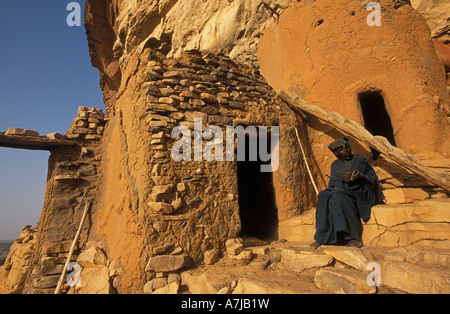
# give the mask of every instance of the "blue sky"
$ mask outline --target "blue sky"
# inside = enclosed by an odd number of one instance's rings
[[[66,10],[67,4],[74,1],[51,0],[36,1],[32,0],[0,0],[0,131],[5,131],[10,127],[25,128],[35,130],[44,135],[54,132],[65,134],[76,115],[78,106],[96,107],[104,110],[103,97],[100,90],[98,70],[91,66],[86,36],[84,27],[68,27],[66,19],[70,12]],[[44,198],[49,152],[42,151],[15,150],[0,147],[0,240],[15,239],[20,233],[21,227],[28,224],[34,225],[38,222],[41,212]],[[84,0],[75,1],[80,4],[83,18]]]

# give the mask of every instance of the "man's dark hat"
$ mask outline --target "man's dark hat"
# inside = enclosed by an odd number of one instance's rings
[[[347,144],[350,146],[350,139],[347,137],[345,136],[339,139],[338,139],[329,145],[328,148],[332,151],[333,151],[338,148]]]

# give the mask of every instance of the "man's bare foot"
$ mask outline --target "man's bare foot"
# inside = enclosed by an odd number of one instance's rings
[[[310,244],[310,246],[312,249],[316,249],[320,247],[321,244],[316,241],[314,241],[314,242]]]

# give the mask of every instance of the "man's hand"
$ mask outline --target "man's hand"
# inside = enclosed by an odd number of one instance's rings
[[[355,170],[351,172],[346,172],[341,175],[342,180],[347,183],[350,182],[354,182],[358,181],[364,177],[364,176],[359,170]]]
[[[357,181],[363,178],[364,177],[363,173],[362,173],[358,170],[354,170],[351,174],[351,176],[350,181],[355,182],[353,181]]]
[[[341,177],[344,183],[345,182],[351,182],[351,179],[352,173],[348,172],[344,172],[341,176]]]

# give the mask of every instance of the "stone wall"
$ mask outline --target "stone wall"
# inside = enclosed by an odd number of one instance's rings
[[[58,141],[50,148],[51,154],[49,158],[46,189],[43,207],[39,222],[30,240],[25,242],[20,240],[25,237],[20,236],[16,242],[22,246],[33,245],[28,251],[25,260],[21,257],[25,251],[24,247],[18,251],[12,248],[8,262],[0,268],[1,278],[9,278],[17,283],[0,287],[0,293],[53,293],[65,262],[83,212],[86,200],[92,199],[92,207],[82,230],[79,243],[75,251],[75,257],[84,247],[91,232],[90,228],[94,224],[98,193],[98,185],[101,178],[101,163],[100,144],[101,134],[105,125],[104,113],[100,109],[80,107],[73,124],[65,136],[52,134],[46,138],[50,139],[56,136],[58,140],[63,140],[65,146],[57,146]],[[67,145],[66,140],[73,141],[73,145]],[[22,229],[23,233],[29,229]]]
[[[180,139],[171,137],[172,130],[177,126],[184,126],[193,131],[195,118],[202,118],[201,130],[209,126],[218,126],[225,135],[227,126],[280,126],[280,161],[278,171],[273,174],[273,184],[279,221],[284,220],[307,209],[314,202],[312,186],[305,177],[294,129],[296,122],[295,116],[286,105],[278,100],[273,90],[249,67],[232,61],[229,57],[208,52],[186,51],[180,58],[168,59],[162,54],[147,47],[142,53],[131,56],[123,74],[122,83],[108,129],[105,134],[104,183],[103,203],[95,232],[105,240],[105,249],[111,261],[121,261],[126,269],[116,289],[123,292],[141,291],[142,287],[159,272],[178,272],[187,265],[202,263],[206,252],[220,254],[224,251],[226,240],[237,237],[241,228],[238,192],[237,161],[212,161],[198,160],[176,161],[171,157],[171,148]],[[154,260],[180,260],[169,270],[151,266],[163,264]],[[202,146],[209,142],[210,138],[203,138]],[[226,148],[225,136],[221,141]],[[128,219],[126,224],[121,223],[122,219]]]

